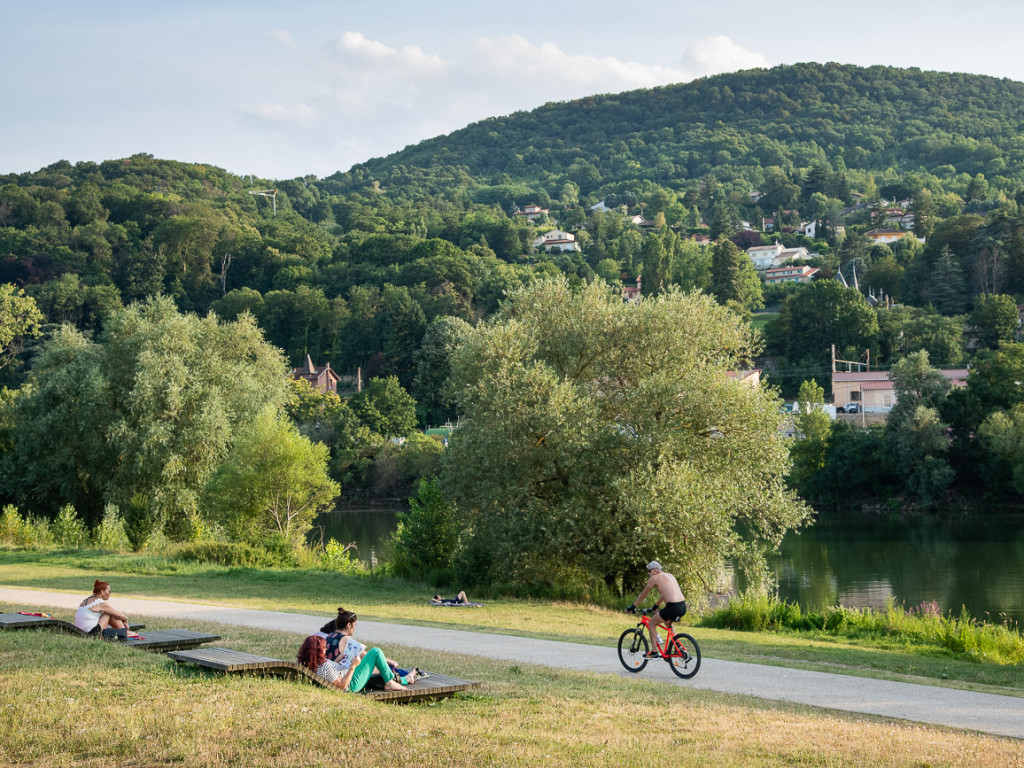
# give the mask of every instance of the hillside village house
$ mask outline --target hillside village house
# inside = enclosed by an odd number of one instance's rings
[[[790,282],[809,283],[820,270],[809,266],[789,266],[767,269],[764,273],[763,279],[766,284],[773,284],[785,282]]]
[[[579,251],[581,250],[576,242],[574,234],[559,230],[552,230],[533,240],[534,247],[546,251]]]
[[[641,286],[642,278],[638,275],[635,282],[635,286],[630,286],[624,282],[622,290],[622,297],[625,302],[630,303],[638,303],[642,295],[642,290]]]
[[[526,206],[523,208],[516,211],[514,215],[524,217],[531,221],[535,220],[549,213],[549,209],[542,208],[538,205],[532,204]]]
[[[875,244],[886,244],[894,242],[905,236],[910,234],[902,229],[884,228],[870,230],[865,233]]]
[[[330,366],[329,362],[324,366],[315,366],[308,354],[304,365],[291,371],[291,378],[305,380],[316,389],[324,393],[337,393],[337,385],[340,377]]]
[[[884,371],[874,372],[832,372],[833,401],[838,407],[847,403],[858,403],[865,412],[884,412],[892,409],[896,402],[896,393],[888,373]],[[954,387],[965,386],[968,374],[967,369],[944,369],[939,372],[948,379]]]
[[[756,270],[761,271],[780,266],[796,259],[805,259],[810,257],[809,253],[804,247],[788,248],[777,242],[771,245],[750,247],[747,251]]]

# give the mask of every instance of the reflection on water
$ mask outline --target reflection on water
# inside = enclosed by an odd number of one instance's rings
[[[943,613],[965,605],[974,617],[1000,622],[1004,616],[1024,624],[1024,517],[978,517],[947,521],[924,517],[911,520],[865,519],[822,514],[815,526],[786,537],[778,554],[769,559],[778,581],[780,596],[813,610],[833,605],[882,608],[891,597],[911,608],[934,600]],[[335,539],[343,544],[355,541],[359,558],[368,562],[375,553],[379,558],[384,540],[397,528],[397,514],[408,508],[337,510],[318,517],[311,541]]]
[[[319,515],[316,519],[309,539],[313,543],[325,542],[332,538],[342,544],[355,543],[357,557],[367,563],[380,555],[384,542],[397,527],[397,513],[407,511],[408,506],[393,508],[353,509],[336,510]]]
[[[787,538],[770,563],[778,579],[780,596],[812,609],[838,604],[850,607],[884,607],[889,598],[895,598],[910,608],[934,600],[943,613],[966,606],[974,617],[999,622],[1005,617],[1020,622],[1024,619],[1024,517],[979,517],[948,521],[925,518],[903,520],[831,518],[826,515],[813,527]]]

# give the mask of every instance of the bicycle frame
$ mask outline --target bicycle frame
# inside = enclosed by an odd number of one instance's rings
[[[674,631],[673,623],[667,624],[658,624],[658,629],[664,629],[665,633],[664,641],[662,643],[661,632],[655,632],[655,644],[654,648],[662,658],[685,657],[688,655],[686,649],[678,639]],[[650,634],[650,620],[649,615],[643,614],[637,626],[645,628]]]

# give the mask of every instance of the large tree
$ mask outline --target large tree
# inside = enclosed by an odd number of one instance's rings
[[[781,315],[787,331],[787,353],[791,360],[810,358],[828,361],[832,344],[842,356],[849,347],[858,356],[875,341],[878,331],[878,321],[875,313],[862,295],[854,289],[845,287],[835,280],[818,280],[788,298],[784,304]]]
[[[221,323],[214,315],[206,318],[179,314],[170,299],[160,298],[126,308],[110,317],[100,343],[89,342],[68,328],[46,345],[29,378],[29,393],[18,399],[14,416],[14,445],[6,467],[22,498],[33,499],[52,509],[79,495],[87,508],[98,509],[102,502],[113,502],[143,528],[166,522],[179,532],[183,523],[199,514],[199,495],[214,469],[226,457],[237,429],[252,422],[265,406],[278,406],[285,397],[286,371],[280,351],[266,343],[251,316],[244,314],[237,322]],[[61,472],[72,473],[70,478],[48,477]],[[54,446],[62,448],[51,460]]]
[[[573,291],[564,279],[544,280],[513,293],[499,316],[465,334],[453,367],[453,381],[463,420],[445,457],[444,488],[457,501],[464,532],[461,560],[470,579],[520,584],[603,583],[615,589],[631,589],[642,574],[642,563],[656,557],[677,571],[694,598],[714,582],[726,557],[737,557],[749,573],[763,575],[762,547],[778,544],[783,533],[805,521],[808,511],[784,486],[789,457],[779,431],[778,400],[767,390],[742,383],[729,373],[746,366],[757,346],[748,325],[706,295],[673,291],[627,306],[600,281]]]

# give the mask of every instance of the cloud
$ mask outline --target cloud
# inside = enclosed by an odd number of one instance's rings
[[[302,100],[289,108],[273,101],[240,107],[240,112],[251,124],[275,132],[287,127],[289,139],[305,152],[321,151],[337,158],[338,169],[462,127],[477,120],[531,108],[549,102],[688,81],[701,76],[765,65],[765,58],[723,36],[710,37],[690,44],[672,62],[651,64],[567,51],[554,42],[534,43],[519,35],[479,38],[444,58],[414,45],[394,47],[349,30],[320,51],[311,55],[295,50],[291,64],[304,67],[304,75],[292,79],[306,84],[307,91],[294,95]]]
[[[288,31],[280,29],[270,30],[270,36],[286,46],[291,48],[295,48],[296,44],[290,33]]]
[[[244,115],[268,122],[280,124],[284,123],[307,122],[318,116],[316,110],[304,104],[300,103],[290,107],[278,104],[263,103],[251,105],[241,105],[238,110]]]
[[[767,66],[766,58],[759,53],[742,48],[726,36],[714,36],[696,42],[687,49],[682,58],[683,65],[688,70],[695,73],[694,77]]]

